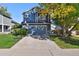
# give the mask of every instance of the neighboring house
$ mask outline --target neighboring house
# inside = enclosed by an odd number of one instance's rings
[[[72,35],[79,35],[79,30],[74,30],[70,33],[72,33]]]
[[[33,35],[37,35],[46,36],[50,33],[51,30],[50,25],[51,25],[50,18],[47,12],[45,15],[46,16],[40,16],[41,12],[40,14],[37,10],[38,7],[35,7],[30,10],[25,12],[23,12],[23,22],[22,23],[23,27],[29,30],[29,34]]]
[[[3,34],[8,33],[11,31],[11,27],[15,24],[12,23],[12,19],[9,17],[5,16],[1,14],[0,15],[0,33],[5,33]]]

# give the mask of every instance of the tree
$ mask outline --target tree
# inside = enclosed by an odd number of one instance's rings
[[[22,28],[22,25],[18,23],[17,23],[11,28],[13,29]]]
[[[11,18],[11,17],[10,13],[7,12],[7,8],[3,7],[0,7],[0,14],[2,14],[2,15],[7,17],[10,18]]]
[[[78,18],[79,14],[79,7],[78,9],[79,4],[69,4],[63,3],[65,4],[61,3],[62,4],[58,3],[44,3],[46,4],[43,3],[38,5],[41,5],[39,6],[47,10],[53,20],[57,22],[57,23],[62,29],[61,33],[60,31],[60,36],[65,37],[63,38],[70,36],[71,35],[71,31],[75,28],[78,23],[76,20]],[[75,26],[75,24],[76,24],[76,25]],[[73,26],[73,27],[72,28],[72,26]]]

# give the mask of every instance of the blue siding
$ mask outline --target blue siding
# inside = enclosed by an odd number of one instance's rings
[[[24,23],[26,20],[26,23],[37,23],[37,24],[32,25],[33,24],[28,24],[29,26],[28,25],[29,32],[30,34],[43,36],[46,35],[48,35],[50,31],[50,24],[44,24],[45,23],[50,23],[50,18],[49,18],[47,13],[45,16],[39,16],[39,13],[33,9],[34,10],[31,10],[27,12],[26,12],[23,14],[24,18]],[[38,24],[39,23],[41,23],[43,24],[39,24]],[[27,17],[27,15],[28,15],[28,16]]]
[[[24,12],[26,13],[22,16],[26,17],[23,19],[26,19],[27,24],[28,23],[37,23],[35,22],[40,23],[49,23],[50,21],[48,14],[44,16],[39,16],[39,14],[36,10],[36,13],[35,10],[31,10],[27,12]],[[27,15],[28,15],[28,16],[27,17]]]

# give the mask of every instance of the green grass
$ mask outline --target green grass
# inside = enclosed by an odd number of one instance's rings
[[[17,42],[21,39],[21,37],[17,37],[10,34],[0,34],[0,48],[10,48]]]
[[[58,37],[52,36],[50,36],[50,39],[54,41],[60,48],[79,48],[79,37],[73,37],[66,39],[62,39]]]

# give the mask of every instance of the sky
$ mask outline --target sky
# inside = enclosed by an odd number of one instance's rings
[[[29,10],[34,7],[39,5],[36,3],[0,3],[0,6],[2,6],[6,7],[8,11],[11,15],[12,19],[13,20],[19,23],[21,23],[23,21],[23,17],[22,13],[25,11]]]

